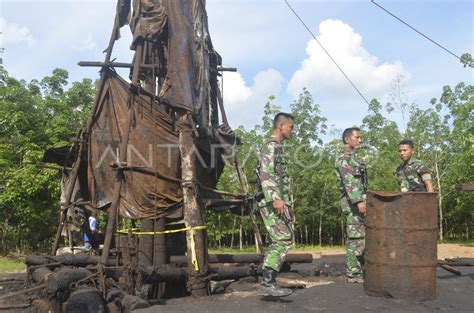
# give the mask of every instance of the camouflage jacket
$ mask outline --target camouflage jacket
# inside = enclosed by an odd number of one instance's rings
[[[259,206],[265,205],[274,201],[275,200],[283,200],[288,207],[292,207],[290,180],[288,173],[288,163],[281,144],[276,141],[275,139],[271,138],[264,143],[260,151],[259,172],[261,187],[265,198],[259,202]]]
[[[430,171],[426,165],[421,161],[412,157],[409,161],[398,166],[396,170],[396,178],[398,183],[400,187],[400,192],[419,191],[427,191],[424,181],[432,179]]]
[[[364,179],[364,175],[366,175],[365,165],[354,156],[355,151],[345,149],[343,154],[340,155],[336,160],[335,167],[337,175],[337,185],[343,197],[345,197],[352,205],[365,200],[366,196],[366,192],[363,183]]]

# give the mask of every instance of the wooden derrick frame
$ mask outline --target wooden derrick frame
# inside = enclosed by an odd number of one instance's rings
[[[196,143],[197,133],[191,122],[191,128],[178,129],[181,160],[182,176],[179,181],[182,185],[183,199],[183,214],[185,226],[191,229],[187,231],[187,250],[188,261],[187,280],[188,290],[195,296],[209,295],[209,283],[210,271],[206,232],[205,229],[192,229],[196,227],[205,226],[205,208],[201,194],[202,190],[216,194],[234,197],[234,199],[221,200],[220,203],[239,204],[247,207],[250,214],[255,234],[257,252],[261,253],[262,242],[253,211],[248,208],[253,204],[245,174],[234,153],[230,161],[235,166],[243,193],[234,193],[212,189],[197,182],[195,157],[192,152],[192,148]],[[143,64],[142,59],[145,44],[142,39],[135,42],[135,55],[133,64],[125,63],[111,62],[111,53],[120,28],[119,9],[122,1],[118,0],[113,29],[109,41],[104,62],[78,62],[83,66],[101,66],[100,79],[93,107],[91,112],[96,112],[101,101],[100,97],[105,87],[107,72],[115,66],[131,68],[131,81],[129,93],[127,117],[125,121],[124,131],[120,144],[120,151],[126,151],[133,122],[133,110],[134,98],[140,93],[148,93],[153,92],[154,86],[146,86],[143,90],[140,85],[140,70],[153,68],[154,64]],[[116,169],[115,185],[110,204],[103,248],[100,261],[103,267],[109,264],[113,239],[119,221],[118,210],[121,190],[125,171],[134,171],[160,177],[160,173],[153,170],[135,166],[127,163],[127,153],[121,153],[117,163],[110,165]],[[74,187],[78,178],[80,169],[83,164],[83,156],[87,148],[87,138],[91,133],[94,122],[94,114],[90,114],[85,130],[78,134],[75,147],[77,153],[65,187],[66,202],[61,204],[60,220],[51,252],[55,255],[59,247],[60,238],[66,221],[67,210],[77,204],[72,201]],[[152,245],[146,243],[148,253],[147,258],[154,261],[149,264],[153,268],[162,268],[166,262],[165,239],[165,235],[153,235]],[[216,80],[212,79],[210,83],[216,92],[215,97],[221,113],[224,124],[228,126],[227,118],[225,114],[222,97]],[[159,233],[165,231],[164,218],[156,218],[145,230]],[[175,114],[180,125],[188,125],[192,119],[186,110],[175,109]],[[218,67],[217,71],[235,71],[235,69]],[[124,264],[132,264],[130,259],[123,258]],[[122,240],[116,240],[120,250],[126,248],[120,246]],[[161,175],[165,180],[174,178]],[[85,209],[95,209],[87,204]],[[45,276],[38,272],[39,277]]]

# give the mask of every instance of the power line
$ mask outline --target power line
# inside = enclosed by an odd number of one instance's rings
[[[394,14],[387,10],[383,7],[377,3],[373,0],[371,0],[372,3],[390,15],[416,32],[433,43],[441,48],[458,59],[461,60],[461,57],[460,57],[443,46],[430,38],[426,35],[416,29],[398,17]]]
[[[313,33],[297,13],[288,2],[289,1],[285,0],[285,2],[290,9],[310,34],[323,50],[332,61],[337,67],[357,92],[363,99],[367,104],[368,105],[370,105],[368,101],[361,92],[347,75],[332,57],[329,53],[319,41]]]

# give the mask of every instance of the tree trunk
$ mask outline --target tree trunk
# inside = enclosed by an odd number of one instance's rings
[[[465,222],[466,236],[466,240],[469,240],[470,238],[470,230],[468,226],[467,219]]]
[[[250,217],[255,239],[256,252],[260,254],[262,253],[262,241],[260,232],[257,224],[254,210],[251,210],[250,215]],[[247,178],[245,174],[245,172],[238,161],[236,154],[234,154],[234,161],[237,173],[241,187],[243,192],[247,194],[249,193]]]
[[[234,242],[234,232],[232,231],[231,235],[230,248],[231,249],[233,248]],[[236,225],[236,217],[234,217],[233,221],[233,225],[232,229],[233,231],[235,229]]]
[[[323,215],[321,210],[321,213],[319,217],[319,226],[318,230],[319,242],[319,246],[322,246],[322,217]]]
[[[239,237],[239,248],[241,252],[243,249],[243,232],[242,217],[240,219]]]
[[[307,245],[309,243],[308,236],[308,227],[306,223],[305,225],[305,243],[303,244]]]
[[[319,246],[322,246],[322,220],[324,212],[323,207],[324,203],[324,199],[327,189],[328,185],[329,184],[325,183],[323,189],[323,191],[321,195],[319,206],[320,213],[319,220],[319,227],[318,231],[319,239]]]
[[[160,267],[166,264],[166,260],[167,256],[166,251],[166,235],[162,234],[153,235],[153,266],[156,268]],[[161,299],[165,291],[165,283],[156,283],[153,287],[153,297],[157,299]],[[161,232],[165,231],[165,219],[163,217],[153,220],[154,224],[153,229],[154,227],[154,232]]]
[[[341,224],[341,243],[344,247],[345,243],[345,236],[344,221],[342,221]]]
[[[149,235],[143,235],[139,237],[139,243],[138,256],[139,264],[143,266],[149,266],[153,265],[153,237],[155,236]],[[154,228],[154,224],[153,220],[148,220],[142,219],[140,225],[140,232],[153,232]]]
[[[204,209],[202,200],[199,196],[199,190],[198,185],[194,182],[198,181],[196,170],[196,158],[195,153],[197,151],[193,134],[189,129],[181,129],[179,132],[179,146],[181,158],[181,164],[183,192],[183,212],[185,224],[187,228],[203,227],[205,224]],[[187,232],[187,244],[188,268],[189,277],[188,278],[188,287],[192,295],[199,297],[208,295],[208,281],[204,278],[208,276],[209,271],[207,238],[205,229],[192,229]],[[189,119],[188,114],[182,113],[177,122],[182,125],[188,125]]]
[[[442,240],[444,239],[443,224],[443,211],[442,202],[443,196],[441,184],[440,177],[439,169],[437,160],[435,160],[435,165],[436,175],[438,187],[438,197],[439,217],[439,239]]]
[[[222,216],[218,215],[218,248],[221,249],[222,247],[221,236],[222,238],[222,230],[221,217]]]

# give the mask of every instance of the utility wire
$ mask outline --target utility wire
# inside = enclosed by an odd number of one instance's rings
[[[433,43],[441,48],[456,58],[460,60],[461,60],[461,57],[452,52],[427,36],[410,25],[397,16],[386,9],[377,3],[373,0],[371,0],[372,3],[390,15],[416,32]]]
[[[370,105],[368,101],[361,92],[352,81],[346,74],[333,58],[316,37],[297,13],[288,2],[289,1],[285,0],[285,2],[290,9],[299,20],[306,29],[314,39],[328,56],[341,72],[357,92],[363,99],[367,104],[368,105]]]

